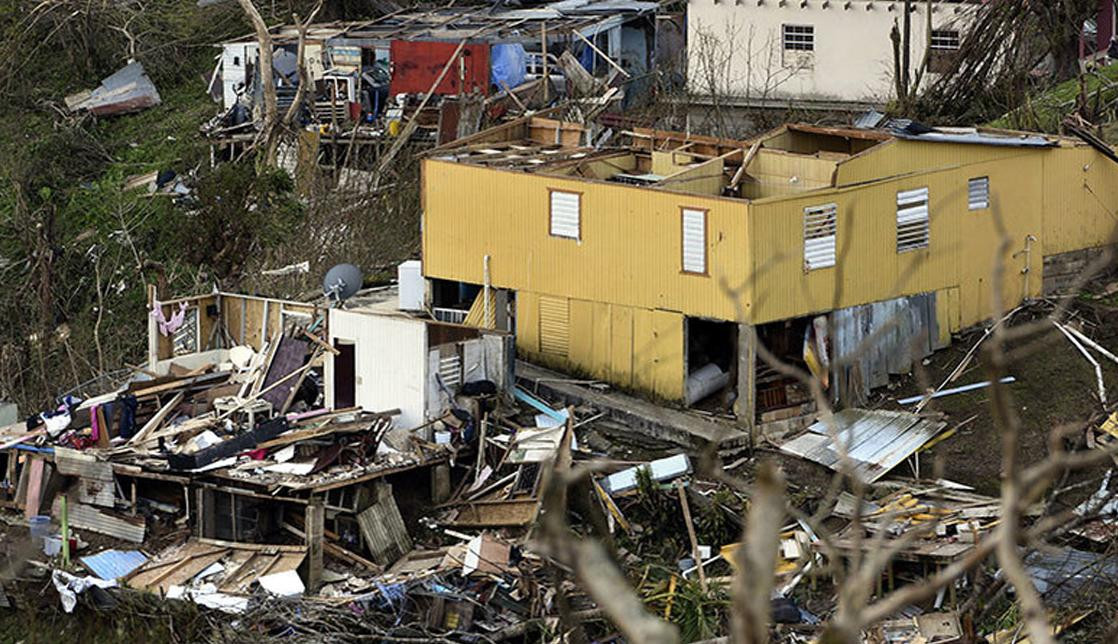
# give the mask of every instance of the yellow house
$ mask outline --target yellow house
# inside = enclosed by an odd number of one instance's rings
[[[652,130],[625,131],[622,147],[594,147],[595,137],[578,125],[528,117],[437,149],[423,161],[423,270],[430,283],[430,303],[437,313],[467,315],[474,324],[507,324],[516,331],[518,353],[530,360],[687,405],[728,406],[749,426],[811,412],[807,393],[793,380],[769,367],[764,354],[815,368],[839,403],[851,404],[950,339],[950,334],[1066,284],[1090,255],[1115,242],[1118,168],[1102,151],[1076,139],[973,129],[933,129],[902,122],[885,129],[846,129],[790,124],[752,141],[733,141]]]

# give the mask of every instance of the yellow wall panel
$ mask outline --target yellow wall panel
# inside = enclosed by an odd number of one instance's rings
[[[591,302],[583,300],[571,300],[569,304],[569,358],[572,363],[579,365],[588,374],[592,372],[595,352],[593,329],[593,308]]]
[[[539,318],[538,295],[527,292],[518,292],[516,296],[516,338],[518,350],[534,354],[539,354]]]
[[[612,350],[611,345],[611,324],[610,305],[605,303],[591,302],[593,320],[591,329],[593,349],[590,362],[590,372],[593,377],[605,380],[610,378]]]
[[[633,328],[632,347],[633,359],[632,363],[633,373],[633,387],[639,389],[651,392],[655,392],[655,372],[658,362],[658,348],[654,334],[653,311],[637,308],[633,312]]]
[[[620,387],[633,387],[634,346],[633,337],[633,312],[631,308],[622,306],[610,305],[611,317],[611,380]]]
[[[1083,148],[1051,150],[1044,156],[1044,206],[1045,214],[1044,245],[1047,255],[1116,243],[1115,228],[1118,222],[1118,166],[1091,148]]]
[[[684,315],[677,313],[656,310],[653,314],[653,333],[656,343],[658,360],[653,377],[653,387],[655,392],[666,399],[682,399],[684,395],[684,388],[686,369],[685,364]]]
[[[963,326],[989,318],[993,306],[989,282],[1000,255],[1005,272],[1005,301],[1018,301],[1024,292],[1023,269],[1028,258],[1033,275],[1040,275],[1042,251],[1039,241],[1027,240],[1041,235],[1041,212],[1035,205],[1041,202],[1041,166],[1036,158],[1016,157],[996,162],[907,176],[853,188],[824,191],[791,199],[767,200],[751,204],[750,221],[755,281],[749,322],[762,323],[952,287],[959,287]],[[803,208],[830,203],[837,204],[836,267],[805,271],[803,265]],[[929,192],[929,248],[896,252],[897,192],[927,187]],[[967,183],[972,176],[990,177],[991,208],[973,211],[968,209]],[[1029,290],[1039,289],[1039,279],[1032,279]]]
[[[425,205],[423,228],[424,246],[424,273],[429,277],[479,284],[484,282],[482,256],[491,255],[491,284],[496,287],[641,308],[681,311],[719,319],[733,319],[736,315],[733,297],[721,284],[743,285],[748,275],[750,245],[746,236],[747,203],[740,200],[647,189],[629,185],[528,174],[428,159],[424,161]],[[708,276],[699,276],[681,273],[681,211],[682,207],[706,209]],[[581,233],[579,241],[549,235],[549,189],[581,192]]]

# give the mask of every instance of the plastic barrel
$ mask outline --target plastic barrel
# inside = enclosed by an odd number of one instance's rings
[[[44,515],[32,516],[28,521],[30,530],[30,534],[33,540],[37,543],[41,543],[51,532],[51,517]]]

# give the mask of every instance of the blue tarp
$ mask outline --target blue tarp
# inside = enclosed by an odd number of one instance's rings
[[[498,44],[492,45],[490,53],[491,59],[490,63],[491,69],[491,84],[495,86],[498,91],[502,91],[506,88],[511,89],[523,84],[526,76],[527,57],[523,45],[516,43],[510,44]]]

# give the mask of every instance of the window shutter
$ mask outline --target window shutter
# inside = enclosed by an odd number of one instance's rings
[[[928,188],[920,188],[913,190],[898,192],[897,197],[897,253],[927,247],[929,243],[929,229]]]
[[[694,209],[684,208],[682,212],[682,268],[684,272],[693,273],[706,273],[706,211]]]
[[[989,181],[988,177],[971,178],[968,182],[968,204],[969,210],[979,210],[989,208]]]
[[[446,387],[457,387],[462,384],[462,364],[460,356],[456,353],[448,355],[441,355],[439,359],[439,375],[442,382]]]
[[[835,266],[836,259],[837,204],[826,204],[826,205],[804,208],[804,265],[806,270],[820,269]]]
[[[550,196],[550,235],[575,239],[580,239],[580,194],[567,192],[551,191]]]
[[[569,345],[569,311],[567,299],[542,296],[539,299],[539,327],[540,349],[541,353],[563,358],[567,358]]]

